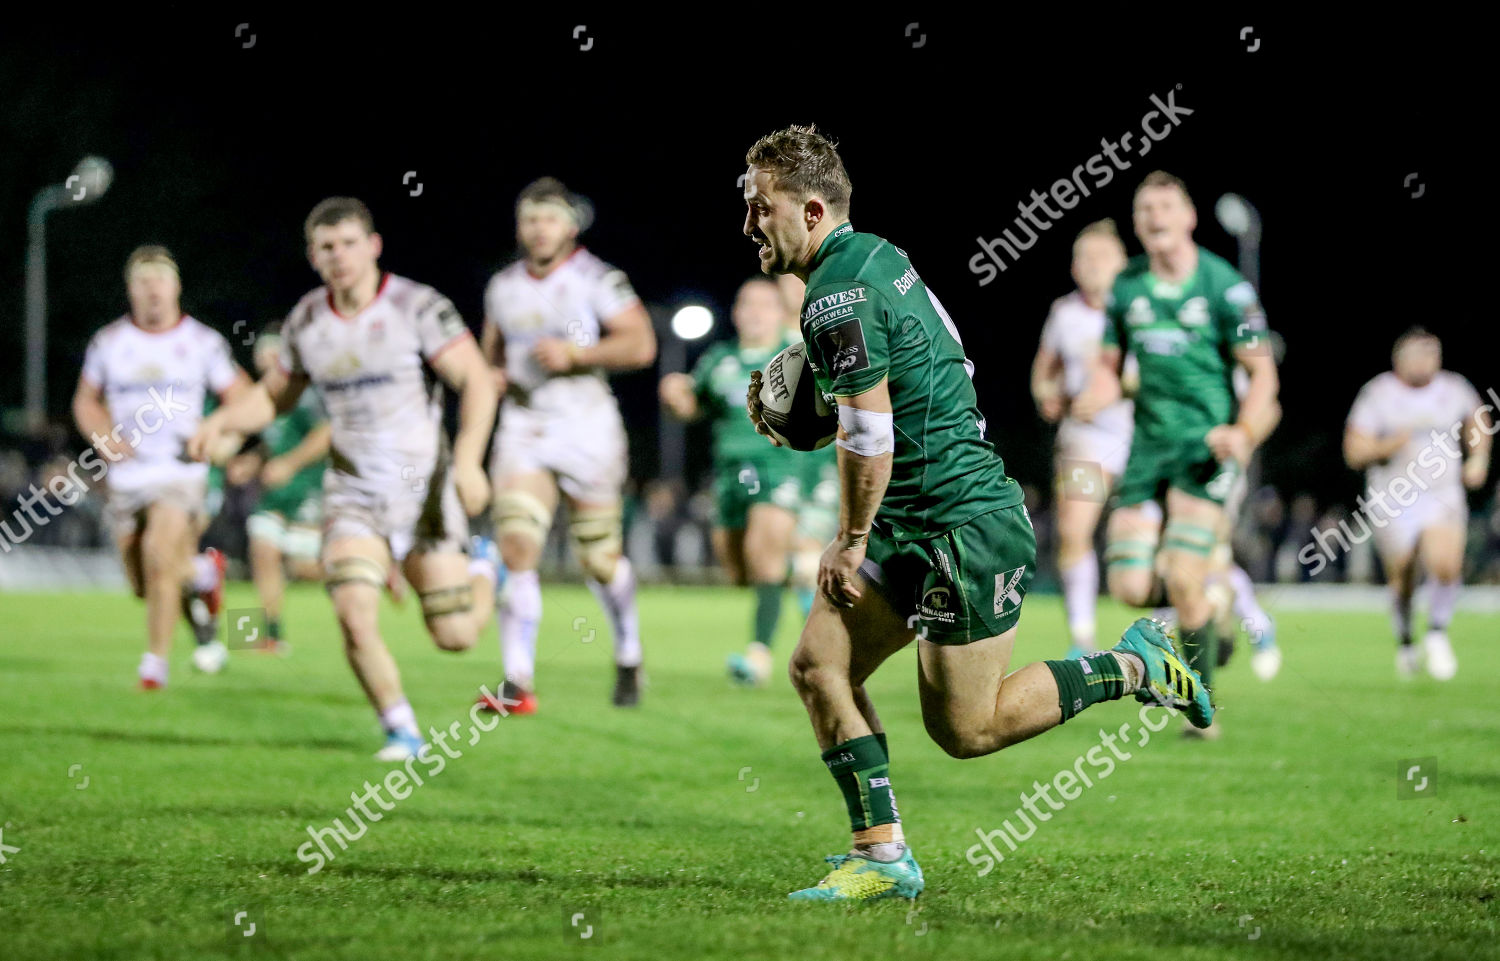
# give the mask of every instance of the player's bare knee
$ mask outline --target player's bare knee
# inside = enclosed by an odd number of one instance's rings
[[[928,735],[946,754],[956,759],[969,759],[988,755],[998,750],[1003,743],[991,733],[977,730],[965,729],[945,721],[940,721],[923,718]]]
[[[449,615],[428,619],[427,624],[430,635],[438,649],[450,652],[462,652],[471,649],[476,642],[477,632],[473,627],[471,619]]]
[[[849,678],[843,675],[842,670],[821,662],[799,647],[788,661],[788,675],[794,688],[804,697],[832,687],[837,683],[849,683]]]
[[[1109,593],[1112,598],[1128,606],[1137,607],[1147,606],[1152,592],[1152,574],[1146,571],[1135,570],[1131,571],[1120,571],[1112,569],[1107,574],[1107,584]]]

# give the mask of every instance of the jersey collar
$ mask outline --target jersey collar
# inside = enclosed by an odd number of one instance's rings
[[[837,227],[823,240],[809,265],[809,274],[816,270],[827,257],[836,249],[848,240],[854,233],[851,222],[846,221]]]

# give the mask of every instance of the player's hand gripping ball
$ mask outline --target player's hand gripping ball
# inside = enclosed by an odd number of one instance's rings
[[[838,421],[836,412],[825,400],[817,385],[814,373],[807,360],[805,343],[788,345],[768,363],[764,372],[753,372],[747,402],[747,409],[758,430],[780,445],[801,451],[817,450],[832,442],[837,434]]]

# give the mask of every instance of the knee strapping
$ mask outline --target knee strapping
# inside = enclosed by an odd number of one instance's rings
[[[469,584],[419,593],[419,597],[424,619],[453,614],[465,613],[471,610],[473,605],[473,587]]]
[[[368,558],[354,556],[336,559],[325,563],[325,588],[330,590],[343,584],[352,583],[364,583],[379,589],[385,587],[387,572],[384,565]]]
[[[1182,521],[1169,521],[1164,530],[1164,545],[1166,549],[1180,551],[1206,557],[1210,556],[1219,541],[1216,531],[1200,525]]]
[[[623,545],[621,526],[622,519],[620,508],[616,506],[608,508],[593,508],[574,511],[570,520],[569,533],[580,564],[597,580],[603,581],[609,578],[600,575],[610,572],[621,553]]]
[[[1107,566],[1112,569],[1149,568],[1153,566],[1157,545],[1154,541],[1144,539],[1133,538],[1112,540],[1106,545],[1105,560]]]
[[[530,541],[539,546],[545,543],[552,519],[552,513],[538,497],[523,491],[503,491],[495,496],[493,512],[497,537],[516,537]]]

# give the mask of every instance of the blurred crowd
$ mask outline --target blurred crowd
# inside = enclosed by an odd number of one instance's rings
[[[1337,554],[1315,578],[1297,556],[1313,540],[1313,529],[1333,530],[1350,518],[1352,503],[1322,503],[1306,492],[1285,493],[1268,484],[1253,491],[1247,499],[1234,535],[1235,557],[1257,583],[1287,583],[1299,581],[1377,583],[1384,581],[1379,560],[1370,539]],[[626,495],[626,542],[628,551],[644,578],[690,581],[709,580],[716,577],[709,535],[714,516],[710,477],[696,484],[667,478],[631,483]],[[58,425],[38,439],[0,438],[0,516],[13,534],[21,529],[12,518],[32,485],[43,490],[73,464],[80,451],[68,428]],[[69,548],[111,547],[110,535],[103,518],[103,492],[92,491],[68,507],[51,497],[47,502],[58,515],[37,505],[33,511],[46,518],[46,524],[31,523],[27,544]],[[1491,493],[1486,502],[1472,503],[1465,569],[1465,582],[1500,584],[1500,507]],[[243,523],[257,497],[253,486],[227,487],[218,515],[204,539],[241,562],[247,549]],[[1038,589],[1056,582],[1052,505],[1045,486],[1026,484],[1026,499],[1038,536]],[[570,572],[563,527],[554,527],[543,568],[553,574]]]

